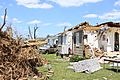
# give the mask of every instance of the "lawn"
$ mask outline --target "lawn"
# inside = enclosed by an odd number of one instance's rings
[[[67,68],[69,66],[69,62],[62,59],[58,56],[55,56],[55,54],[44,54],[46,55],[42,55],[50,62],[51,65],[53,70],[54,70],[54,75],[48,79],[51,80],[120,80],[120,72],[116,73],[115,71],[111,70],[109,70],[110,68],[107,64],[106,69],[102,69],[98,71],[91,74],[84,73],[80,73],[74,72],[74,71]],[[43,72],[45,74],[47,72],[47,68],[45,67],[41,67],[39,70]]]

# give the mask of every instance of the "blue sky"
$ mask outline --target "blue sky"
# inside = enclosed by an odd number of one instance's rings
[[[30,26],[32,31],[36,23],[38,27],[39,27],[37,31],[37,37],[44,37],[49,34],[50,35],[56,34],[63,31],[64,30],[64,26],[68,26],[66,27],[68,28],[72,27],[82,22],[86,21],[93,25],[97,24],[95,23],[100,23],[108,21],[120,22],[120,0],[0,0],[0,21],[1,25],[3,21],[4,9],[7,8],[8,10],[7,19],[7,23],[12,25],[13,31],[19,33],[17,34],[24,36],[22,37],[27,37],[28,33],[28,26]]]

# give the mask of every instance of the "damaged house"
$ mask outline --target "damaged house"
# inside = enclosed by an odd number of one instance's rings
[[[89,47],[90,47],[92,52],[90,53],[93,53],[93,48],[96,48],[94,47],[98,48],[98,43],[97,34],[98,32],[96,31],[100,29],[101,28],[97,26],[97,27],[89,25],[89,23],[85,22],[83,23],[82,23],[74,27],[72,33],[73,31],[73,43],[74,41],[73,46],[73,54],[77,55],[86,56],[85,51],[84,53],[85,46],[89,45]]]
[[[94,52],[95,47],[96,49],[101,50],[105,52],[110,52],[119,51],[120,49],[120,40],[119,42],[120,36],[119,38],[120,30],[120,23],[116,23],[110,22],[103,23],[95,26],[89,25],[89,23],[85,22],[83,23],[82,23],[69,29],[61,34],[61,54],[71,54],[69,53],[76,55],[80,55],[84,56],[87,54],[84,54],[84,50],[86,45],[89,45],[90,49],[91,47],[91,51],[92,55]],[[58,42],[60,41],[58,37]]]
[[[58,38],[55,34],[54,36],[47,36],[47,39],[46,39],[48,46],[49,44],[52,48],[55,44],[56,46],[58,42]]]
[[[73,45],[72,38],[72,31],[71,30],[73,29],[67,29],[69,30],[62,32],[64,33],[59,33],[58,36],[59,34],[58,39],[58,50],[59,54],[67,55],[72,53],[72,43]]]
[[[98,45],[99,43],[98,47],[101,48],[106,52],[116,51],[120,51],[120,40],[119,42],[120,38],[120,34],[119,36],[120,32],[120,23],[106,22],[107,23],[103,23],[99,25],[96,26],[100,27],[102,28],[98,31],[99,39]]]

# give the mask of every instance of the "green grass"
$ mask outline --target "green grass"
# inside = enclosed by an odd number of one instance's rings
[[[111,70],[107,70],[110,69],[110,68],[107,64],[106,68],[109,68],[107,69],[102,69],[93,73],[89,74],[85,73],[79,73],[72,71],[74,70],[67,69],[68,65],[69,67],[69,62],[63,60],[59,57],[55,56],[55,54],[45,54],[47,55],[43,55],[50,63],[52,67],[53,71],[54,69],[54,75],[48,79],[51,80],[120,80],[120,72],[117,73]],[[47,68],[43,67],[41,67],[40,70],[41,71],[45,74],[47,73]]]

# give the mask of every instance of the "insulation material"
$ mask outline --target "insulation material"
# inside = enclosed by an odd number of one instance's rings
[[[95,59],[90,59],[81,61],[74,63],[73,64],[73,68],[75,72],[81,72],[85,71],[87,73],[92,73],[101,69],[103,67],[101,67],[97,58],[93,58]]]

